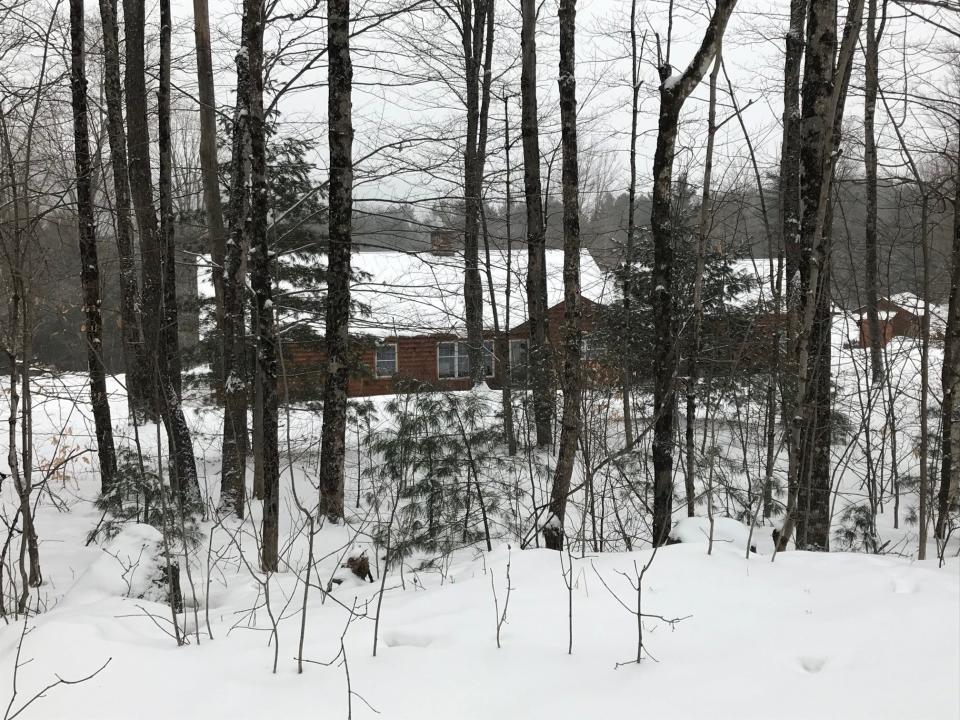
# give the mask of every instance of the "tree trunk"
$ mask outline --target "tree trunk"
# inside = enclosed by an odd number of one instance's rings
[[[251,284],[255,295],[257,324],[257,374],[262,387],[262,441],[264,490],[262,532],[261,570],[275,573],[279,567],[278,547],[279,533],[279,472],[277,372],[278,356],[274,314],[270,251],[267,231],[268,189],[266,171],[266,142],[263,111],[263,34],[264,28],[263,5],[259,0],[245,0],[245,13],[249,16],[248,31],[243,40],[249,59],[248,97],[250,152],[250,206],[245,229],[250,240]]]
[[[716,54],[713,61],[713,69],[709,78],[708,130],[704,164],[704,171],[699,220],[695,278],[693,295],[694,315],[693,337],[690,346],[687,375],[685,445],[686,458],[685,479],[686,500],[688,517],[694,517],[696,493],[695,485],[696,465],[695,438],[695,424],[699,358],[702,344],[703,309],[702,290],[711,208],[711,191],[714,144],[717,129],[716,116],[716,99],[717,81],[722,61],[721,42],[718,41]]]
[[[957,449],[954,424],[960,424],[960,419],[954,418],[958,408],[956,396],[960,383],[960,149],[958,149],[954,194],[953,234],[950,264],[950,286],[947,322],[944,335],[944,356],[942,370],[942,449],[940,486],[938,497],[938,512],[936,536],[943,541],[947,535],[949,513],[957,494],[957,468],[952,460]]]
[[[564,318],[562,352],[563,408],[558,458],[554,476],[548,518],[543,530],[545,545],[548,549],[561,550],[563,546],[565,512],[576,455],[580,425],[581,369],[580,225],[576,79],[575,64],[576,0],[561,0],[559,5],[560,57],[558,78],[561,118],[563,225],[564,247]]]
[[[130,192],[120,73],[120,60],[116,4],[116,0],[99,0],[104,48],[104,91],[107,109],[108,138],[113,179],[116,241],[118,251],[121,300],[121,324],[124,363],[126,371],[126,389],[131,417],[138,419],[147,416],[151,403],[151,372],[146,362],[141,327],[140,301],[130,213]]]
[[[783,129],[780,166],[779,193],[780,230],[785,256],[787,335],[787,346],[792,350],[797,346],[800,324],[800,286],[801,246],[800,223],[801,214],[800,197],[800,76],[803,58],[807,8],[807,0],[791,0],[789,29],[785,41],[784,83],[783,100]],[[797,483],[798,474],[797,469],[801,424],[797,416],[797,407],[789,398],[796,395],[795,388],[784,389],[782,414],[788,433],[788,483],[784,525],[778,545],[779,550],[785,549],[795,519],[798,488]],[[788,361],[788,368],[795,374],[796,368]]]
[[[866,209],[865,222],[865,287],[869,334],[869,343],[871,366],[871,381],[876,384],[882,377],[883,362],[882,357],[881,332],[878,309],[878,283],[877,222],[877,153],[874,123],[878,83],[878,47],[882,26],[878,33],[876,26],[877,16],[877,0],[868,0],[865,58],[864,115],[864,148]],[[872,399],[867,408],[868,416],[872,410]],[[869,434],[870,428],[869,421],[865,427]],[[873,393],[869,393],[867,398],[874,398]]]
[[[539,126],[536,78],[537,53],[536,48],[536,21],[537,5],[535,0],[521,0],[522,26],[521,34],[522,62],[521,68],[522,136],[524,164],[524,182],[527,228],[528,262],[526,289],[527,293],[529,336],[526,374],[532,391],[537,447],[547,447],[552,441],[555,399],[553,394],[552,365],[548,344],[546,271],[545,262],[545,230],[541,184],[539,138]]]
[[[328,0],[328,46],[329,64],[328,103],[330,170],[329,201],[329,242],[327,280],[326,331],[327,365],[324,384],[322,441],[320,471],[321,511],[332,521],[342,519],[344,511],[344,471],[347,394],[349,375],[349,336],[353,162],[352,157],[353,128],[352,119],[352,69],[349,40],[350,0]]]
[[[249,41],[254,15],[259,16],[255,0],[248,0],[244,3],[242,23],[242,46],[236,57],[237,77],[236,108],[233,125],[230,206],[229,210],[230,236],[226,243],[222,282],[224,311],[221,330],[223,367],[224,412],[220,507],[222,511],[235,513],[237,517],[243,518],[245,495],[246,457],[248,444],[246,359],[245,332],[245,287],[244,250],[250,243],[245,219],[249,211],[250,145],[250,114],[249,103],[251,76]]]
[[[127,142],[131,196],[138,229],[141,257],[142,324],[144,355],[151,379],[151,398],[157,394],[153,390],[161,380],[165,355],[162,351],[163,327],[163,248],[159,235],[153,197],[153,185],[150,162],[150,143],[145,73],[144,0],[123,0],[126,60],[125,73],[125,96],[127,115]],[[159,407],[153,407],[154,414],[159,413]],[[161,373],[155,372],[158,365]]]
[[[221,331],[223,315],[223,271],[225,256],[225,232],[219,182],[216,138],[217,134],[215,86],[213,72],[209,19],[208,0],[193,0],[200,125],[200,137],[199,154],[208,240],[213,267],[213,279],[216,307],[217,333]],[[220,380],[222,376],[222,369],[214,367],[214,377]],[[217,357],[218,361],[222,362],[222,357]]]
[[[512,397],[512,374],[509,337],[511,317],[510,312],[510,300],[512,284],[512,221],[511,166],[510,155],[511,147],[508,97],[504,95],[504,148],[505,166],[505,216],[506,238],[506,276],[508,280],[504,288],[505,310],[504,324],[498,338],[501,375],[502,408],[504,417],[504,432],[510,457],[517,454],[517,444],[514,423]]]
[[[808,15],[806,57],[802,92],[801,165],[800,181],[802,212],[800,230],[802,251],[799,288],[795,288],[802,316],[797,337],[796,363],[797,375],[793,438],[798,443],[796,461],[792,462],[790,485],[796,488],[796,512],[787,516],[779,538],[778,549],[784,549],[796,522],[798,549],[827,550],[829,546],[831,478],[830,468],[831,322],[830,276],[831,194],[834,165],[854,48],[862,18],[863,0],[856,0],[848,8],[843,41],[837,61],[836,23],[837,9],[835,0],[812,0]]]
[[[628,208],[624,264],[623,289],[624,335],[628,344],[632,342],[631,308],[632,304],[632,277],[634,270],[635,212],[637,179],[636,170],[636,154],[640,82],[640,59],[637,45],[636,18],[637,0],[632,0],[630,18],[631,64],[631,124],[629,157],[630,175],[628,189]],[[624,356],[622,369],[621,388],[625,442],[625,447],[632,447],[634,440],[634,434],[632,412],[632,395],[633,375],[631,366],[632,358],[628,351]]]
[[[680,112],[685,101],[700,82],[716,52],[737,0],[719,0],[714,11],[700,47],[687,69],[678,77],[672,75],[672,69],[667,61],[658,60],[660,107],[657,138],[653,166],[653,189],[651,223],[654,247],[653,290],[652,304],[654,315],[654,430],[652,453],[654,469],[654,495],[653,544],[660,545],[666,543],[670,532],[673,500],[673,439],[676,404],[676,377],[677,355],[673,292],[674,242],[672,204],[672,174]]]
[[[77,206],[84,318],[91,399],[101,476],[101,493],[109,492],[116,480],[116,458],[102,352],[102,321],[99,265],[96,241],[94,211],[91,190],[91,169],[89,143],[87,99],[86,95],[84,5],[83,0],[70,0],[71,82],[74,129],[75,163],[77,182]]]
[[[479,166],[478,141],[478,131],[480,119],[480,73],[485,25],[484,21],[487,2],[483,0],[465,0],[460,4],[461,36],[465,68],[466,92],[466,138],[464,154],[464,264],[464,296],[466,328],[471,381],[475,386],[484,382],[483,359],[483,337],[482,286],[479,267],[479,220],[482,171]]]
[[[182,378],[178,331],[178,315],[175,270],[175,249],[172,186],[172,156],[170,122],[170,77],[172,20],[169,0],[160,0],[160,72],[158,93],[160,226],[162,332],[160,336],[160,353],[157,357],[159,391],[161,395],[161,411],[166,428],[172,463],[172,487],[176,490],[181,510],[188,504],[196,504],[200,498],[199,484],[191,436],[182,408]]]

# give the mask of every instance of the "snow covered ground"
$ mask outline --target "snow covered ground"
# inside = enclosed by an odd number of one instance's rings
[[[757,528],[750,541],[759,552],[746,555],[748,528],[729,518],[718,518],[712,555],[707,555],[707,519],[682,520],[674,533],[683,543],[659,549],[641,584],[642,609],[644,618],[645,659],[637,666],[636,573],[650,560],[651,551],[567,555],[498,543],[490,553],[476,547],[456,551],[430,570],[416,570],[412,559],[387,577],[377,624],[381,561],[368,546],[364,505],[347,527],[323,527],[314,538],[314,584],[324,587],[332,575],[347,579],[327,597],[315,586],[306,601],[302,675],[297,672],[308,542],[290,491],[292,481],[305,498],[318,452],[319,416],[302,409],[292,414],[293,468],[282,477],[281,541],[284,570],[268,580],[255,571],[259,508],[255,502],[246,522],[202,523],[203,539],[191,552],[191,578],[182,577],[190,644],[179,649],[171,636],[170,611],[149,581],[155,529],[130,524],[113,541],[85,543],[102,516],[91,504],[98,490],[84,382],[77,376],[38,379],[34,410],[38,474],[53,468],[36,516],[44,583],[30,603],[43,612],[28,619],[11,713],[56,678],[78,679],[110,663],[87,683],[56,686],[24,711],[22,718],[345,718],[390,718],[612,718],[644,716],[667,718],[957,718],[960,714],[960,565],[953,548],[944,566],[915,560],[915,527],[880,528],[902,548],[896,555],[784,552],[771,561],[770,527]],[[187,410],[195,435],[202,484],[214,496],[219,480],[219,412],[194,401]],[[23,623],[12,620],[0,629],[0,686],[8,699]],[[355,581],[340,567],[348,548],[367,548],[377,583]],[[113,415],[119,434],[129,435],[122,392],[114,385]],[[855,497],[859,471],[854,463],[838,477]],[[4,509],[14,507],[8,480],[0,488]],[[497,625],[507,601],[507,562],[511,588],[497,648]],[[156,431],[144,427],[140,439],[150,451]]]

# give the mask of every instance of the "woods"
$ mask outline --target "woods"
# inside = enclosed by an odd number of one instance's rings
[[[203,660],[186,671],[190,688],[215,668],[244,679],[247,665],[314,676],[330,715],[399,717],[411,709],[410,651],[439,684],[438,717],[503,715],[492,696],[455,703],[480,691],[453,672],[450,638],[456,636],[457,662],[479,663],[486,649],[542,672],[550,716],[620,715],[639,707],[631,693],[602,693],[601,667],[659,663],[665,679],[647,698],[660,714],[709,718],[717,687],[690,696],[679,682],[719,652],[747,663],[732,633],[756,613],[758,632],[784,632],[752,661],[768,702],[781,700],[772,672],[793,666],[845,689],[796,701],[809,716],[891,707],[908,697],[932,717],[950,716],[952,699],[936,689],[951,672],[952,608],[960,545],[960,11],[949,3],[903,0],[779,0],[767,9],[736,0],[604,4],[421,0],[146,3],[142,0],[0,0],[0,371],[0,412],[7,424],[0,459],[0,656],[16,683],[7,714],[46,707],[62,712],[72,691],[83,716],[99,683],[120,700],[170,662],[155,649],[169,642]],[[193,711],[265,713],[278,689],[240,682],[234,707],[195,703],[196,687],[177,697]],[[888,698],[856,685],[906,656],[922,658]],[[496,661],[491,670],[513,698],[538,677]],[[854,602],[864,616],[898,629],[886,645],[848,612]],[[75,648],[69,673],[49,665],[53,640]],[[834,636],[869,638],[856,665]],[[145,716],[184,712],[170,698],[159,698]],[[717,663],[721,686],[735,682],[734,660]],[[793,622],[801,587],[807,624]],[[292,692],[284,716],[306,712]]]

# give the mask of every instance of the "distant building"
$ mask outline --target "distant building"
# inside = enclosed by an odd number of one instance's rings
[[[903,337],[914,338],[920,336],[921,324],[924,311],[924,303],[920,298],[909,293],[900,293],[889,297],[880,297],[877,304],[880,329],[880,343],[883,347],[895,337]],[[854,313],[858,316],[859,344],[862,348],[871,345],[871,331],[866,305],[857,309]]]
[[[356,363],[359,369],[350,379],[347,393],[353,397],[392,394],[405,382],[421,383],[441,390],[466,390],[471,384],[463,297],[464,259],[448,236],[435,233],[432,253],[407,253],[394,251],[354,253],[351,266],[356,278],[351,288],[351,302],[358,306],[350,325],[351,335],[367,340],[358,343]],[[495,329],[508,328],[508,351],[516,376],[522,376],[526,364],[528,321],[526,288],[527,250],[525,246],[510,253],[491,248],[490,274],[481,258],[481,278],[483,289],[483,329],[487,383],[496,388],[502,381],[502,364]],[[286,370],[291,389],[312,387],[322,382],[324,350],[321,343],[300,343],[286,345],[285,354],[290,360]],[[587,251],[582,252],[580,261],[583,316],[580,329],[589,334],[594,328],[597,307],[613,287]],[[547,249],[546,259],[549,342],[558,348],[563,311],[563,251]]]

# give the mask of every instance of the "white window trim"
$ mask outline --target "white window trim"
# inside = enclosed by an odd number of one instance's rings
[[[390,378],[397,374],[399,362],[399,354],[398,343],[379,343],[375,349],[374,364],[374,376],[377,378]],[[388,374],[381,374],[379,368],[379,364],[376,353],[379,347],[385,347],[391,345],[394,349],[394,354],[393,371]]]
[[[445,381],[469,379],[469,373],[465,375],[459,375],[459,368],[461,353],[461,346],[466,346],[466,341],[456,340],[445,340],[436,342],[436,373],[438,380]],[[449,377],[443,377],[440,373],[440,357],[439,352],[440,346],[445,344],[450,344],[454,345],[454,375]],[[491,372],[485,375],[485,378],[492,378],[496,376],[496,367],[495,346],[492,340],[483,340],[485,352],[488,344],[492,360],[491,365]]]

